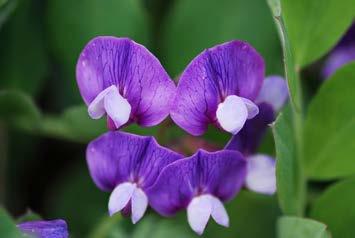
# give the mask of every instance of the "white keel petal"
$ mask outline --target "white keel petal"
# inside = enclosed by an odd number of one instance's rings
[[[102,117],[106,112],[104,106],[104,99],[107,94],[111,91],[116,89],[116,86],[112,85],[104,90],[98,94],[94,100],[89,104],[88,108],[88,112],[89,116],[93,119],[98,119]]]
[[[118,128],[127,122],[129,119],[131,111],[131,107],[128,101],[120,95],[118,90],[117,88],[114,90],[112,90],[108,93],[107,94],[104,99],[104,105],[106,112],[114,122],[116,127]]]
[[[188,206],[187,210],[188,222],[190,226],[197,234],[201,235],[203,232],[207,224],[212,211],[211,202],[209,195],[202,195],[192,199],[192,200]]]
[[[108,207],[110,216],[120,211],[127,205],[131,198],[136,188],[136,185],[132,183],[126,182],[125,183],[119,184],[113,191],[110,196],[109,201]]]
[[[223,204],[218,198],[211,196],[212,206],[212,214],[211,212],[212,217],[216,222],[218,224],[227,227],[229,226],[229,217],[225,208]]]
[[[137,187],[134,191],[132,197],[131,201],[132,211],[131,219],[133,224],[137,223],[143,216],[148,206],[148,198],[144,192],[144,191]]]

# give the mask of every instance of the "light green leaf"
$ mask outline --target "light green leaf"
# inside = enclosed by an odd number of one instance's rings
[[[326,225],[314,220],[302,218],[294,217],[290,217],[284,216],[286,217],[281,217],[278,221],[278,238],[327,238],[328,234],[326,230]]]
[[[23,93],[19,91],[11,90],[2,90],[0,93],[0,120],[20,128],[31,131],[35,130],[39,128],[40,124],[39,124],[41,116],[39,111],[30,97]]]
[[[282,113],[278,117],[272,128],[274,136],[276,151],[276,166],[277,188],[277,192],[281,209],[287,215],[302,215],[304,207],[305,187],[305,182],[303,176],[296,146],[295,135],[290,107],[286,107]]]
[[[301,68],[311,63],[326,54],[336,43],[351,24],[355,15],[355,5],[353,0],[325,0],[321,1],[317,0],[298,0],[294,1],[290,0],[282,0],[281,6],[285,22],[290,38],[291,43],[295,54],[295,61],[298,68]]]
[[[354,161],[355,149],[355,112],[354,108],[355,102],[354,90],[355,86],[355,63],[352,63],[339,70],[328,80],[323,84],[319,91],[310,104],[305,125],[305,163],[308,176],[314,179],[330,179],[347,176],[355,173],[355,165]]]
[[[221,43],[235,39],[247,41],[257,49],[265,59],[267,69],[267,73],[280,73],[282,70],[281,64],[280,49],[276,31],[269,13],[267,5],[264,0],[222,0],[218,1],[212,0],[181,0],[176,2],[168,16],[163,29],[161,47],[162,47],[161,56],[163,62],[169,72],[173,76],[179,75],[187,65],[194,57],[205,49]]]
[[[0,207],[0,237],[13,238],[20,238],[24,237],[19,231],[16,227],[15,223],[14,222],[10,216],[7,213],[4,208]]]
[[[327,226],[331,233],[333,238],[353,238],[355,231],[354,227],[355,221],[355,208],[354,204],[355,198],[355,178],[353,177],[337,183],[329,187],[314,203],[311,209],[310,216],[315,219],[324,222]]]
[[[62,71],[60,77],[60,87],[56,87],[55,96],[61,100],[61,107],[81,102],[75,79],[75,65],[80,53],[86,44],[93,38],[97,36],[108,35],[119,37],[129,37],[138,42],[146,46],[148,45],[150,38],[149,32],[150,28],[150,22],[144,9],[141,5],[141,0],[74,0],[52,0],[48,2],[47,14],[48,30],[53,54],[58,61],[62,66]]]

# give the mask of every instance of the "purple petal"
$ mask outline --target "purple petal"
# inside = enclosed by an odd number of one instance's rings
[[[69,237],[68,232],[68,228],[66,223],[64,220],[56,219],[58,220],[44,221],[34,221],[24,222],[17,225],[17,226],[23,233],[40,238],[65,238]]]
[[[127,99],[132,109],[130,117],[131,121],[135,121],[142,126],[151,126],[160,123],[169,113],[171,103],[175,95],[176,87],[156,57],[152,54],[143,46],[127,38],[118,38],[106,36],[94,38],[86,45],[81,54],[78,61],[76,71],[77,82],[82,96],[87,106],[105,89],[113,85],[117,87],[120,94],[123,98]]]
[[[264,76],[264,63],[262,58],[255,49],[245,42],[237,41],[231,41],[206,50],[200,54],[190,63],[182,74],[180,78],[177,90],[177,96],[171,111],[172,119],[182,128],[193,135],[200,135],[204,133],[207,128],[208,124],[215,124],[217,120],[216,117],[216,111],[219,103],[223,102],[226,97],[230,95],[234,95],[246,98],[253,101],[258,94],[261,87]]]
[[[153,137],[139,136],[117,131],[113,132],[108,132],[91,142],[88,146],[86,153],[87,161],[90,173],[96,185],[101,189],[107,191],[111,191],[119,184],[123,182],[129,182],[136,183],[139,187],[143,189],[148,187],[154,183],[161,170],[167,165],[174,161],[183,157],[183,156],[159,145]]]
[[[225,149],[234,150],[239,151],[245,155],[253,154],[256,150],[260,144],[262,138],[269,124],[275,120],[275,113],[271,105],[266,103],[262,103],[258,105],[259,109],[259,114],[252,119],[247,121],[243,128],[238,134],[233,136],[225,147]]]
[[[246,187],[252,191],[264,194],[271,195],[276,192],[276,183],[275,164],[275,160],[267,155],[259,154],[247,157],[247,168]]]
[[[268,76],[270,77],[266,77],[263,83],[262,87],[258,96],[255,102],[259,104],[264,102],[270,104],[273,108],[275,112],[280,110],[282,107],[286,102],[289,96],[288,87],[286,82],[283,77],[279,76]]]
[[[218,198],[223,201],[233,198],[240,189],[244,182],[246,174],[246,161],[242,155],[238,152],[225,150],[212,153],[200,150],[192,156],[175,162],[167,166],[161,173],[156,182],[147,192],[150,204],[157,212],[163,215],[168,216],[175,214],[180,209],[186,208],[194,196],[205,194],[210,194]]]

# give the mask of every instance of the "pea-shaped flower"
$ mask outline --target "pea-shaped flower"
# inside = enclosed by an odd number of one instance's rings
[[[103,190],[112,192],[109,201],[108,207],[110,216],[120,211],[131,215],[132,222],[135,223],[142,218],[147,208],[149,200],[146,191],[156,180],[161,170],[167,165],[178,159],[182,158],[183,156],[159,145],[157,143],[153,137],[138,136],[117,131],[115,132],[108,132],[90,143],[88,146],[86,154],[88,166],[91,176],[98,187]]]
[[[88,112],[91,118],[98,119],[107,114],[109,128],[116,129],[132,122],[135,122],[142,126],[153,126],[158,124],[169,114],[171,102],[174,97],[176,89],[175,85],[166,72],[156,57],[152,54],[143,46],[127,38],[118,38],[105,36],[103,37],[96,37],[87,44],[80,55],[76,68],[76,75],[77,81],[81,95],[88,107]]]
[[[58,219],[57,220],[43,221],[41,220],[37,221],[33,221],[23,222],[17,225],[17,226],[21,232],[31,237],[40,238],[67,238],[69,237],[67,224],[64,220]]]
[[[258,114],[258,108],[254,102],[260,90],[264,77],[264,61],[257,51],[248,44],[241,41],[231,41],[205,50],[200,54],[189,64],[180,77],[177,89],[176,98],[171,110],[171,116],[175,123],[188,132],[193,135],[202,135],[206,130],[209,124],[213,124],[233,134],[237,134],[245,124],[246,120],[253,118]]]
[[[151,206],[159,213],[164,216],[172,216],[180,210],[187,208],[188,221],[192,229],[198,234],[202,234],[208,221],[211,216],[219,224],[223,226],[229,226],[229,218],[222,202],[232,199],[238,192],[244,183],[246,172],[246,162],[243,156],[239,152],[225,150],[212,153],[200,150],[196,154],[185,159],[179,160],[169,165],[163,169],[156,182],[148,191]]]

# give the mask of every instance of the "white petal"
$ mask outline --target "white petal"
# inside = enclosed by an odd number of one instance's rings
[[[144,192],[144,191],[137,187],[134,191],[132,197],[131,201],[132,209],[132,217],[131,215],[132,223],[134,224],[138,222],[143,216],[147,208],[148,204],[148,198]]]
[[[211,196],[212,206],[212,212],[211,214],[214,220],[220,225],[227,227],[229,226],[229,218],[226,210],[224,207],[222,202],[217,198],[213,196]]]
[[[113,191],[110,196],[108,205],[109,211],[110,216],[122,210],[128,203],[131,198],[136,186],[135,184],[127,182],[118,185]]]
[[[251,190],[259,193],[266,194],[270,195],[276,193],[276,182],[275,167],[275,163],[274,159],[265,155],[260,154],[247,157],[247,168],[246,187]]]
[[[117,89],[109,91],[107,94],[104,98],[104,105],[106,112],[114,122],[117,128],[121,126],[126,123],[129,119],[131,111],[131,107],[128,101],[120,95],[118,89],[116,88]]]
[[[212,211],[211,200],[209,196],[210,195],[202,195],[192,199],[192,200],[189,204],[187,210],[188,222],[190,226],[194,231],[200,235],[202,234],[206,226]]]
[[[278,76],[270,76],[266,78],[265,79],[262,86],[262,87],[258,96],[256,100],[257,103],[265,102],[269,104],[273,107],[275,111],[278,111],[284,104],[287,100],[289,95],[288,91],[288,87],[286,82],[282,77]]]
[[[112,85],[104,90],[98,94],[94,100],[89,104],[88,109],[89,116],[93,119],[98,119],[102,117],[105,113],[106,112],[104,106],[104,99],[107,94],[111,91],[113,90],[117,90],[116,86]]]
[[[247,119],[251,119],[255,117],[259,112],[259,108],[258,107],[255,103],[250,100],[246,98],[241,97],[241,98],[245,104],[247,108],[248,112],[248,116]]]
[[[219,104],[217,110],[216,115],[219,123],[223,129],[235,135],[236,134],[242,129],[248,116],[248,112],[247,107],[243,100],[240,97],[233,95],[226,97],[225,101]]]

